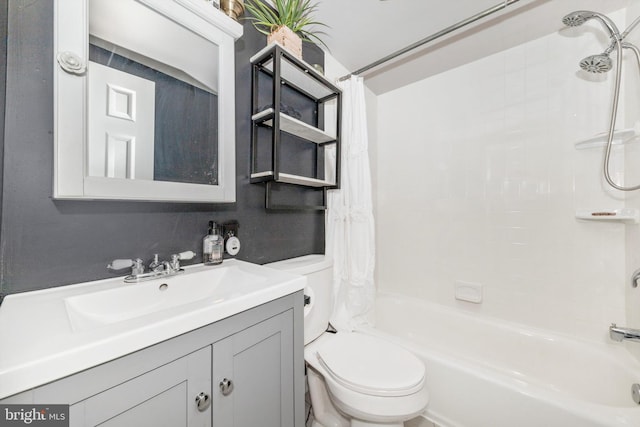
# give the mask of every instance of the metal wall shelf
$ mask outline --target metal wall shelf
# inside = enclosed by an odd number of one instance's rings
[[[252,68],[252,101],[254,114],[252,116],[252,152],[250,183],[266,183],[266,207],[281,209],[326,209],[326,189],[339,188],[340,182],[340,134],[341,90],[307,63],[295,57],[280,45],[276,43],[267,46],[251,58]],[[278,204],[273,203],[271,183],[290,184],[311,189],[323,190],[322,205],[315,206],[299,205],[294,203]],[[288,87],[287,97],[293,94],[313,106],[310,119],[308,111],[305,117],[299,119],[290,115],[287,107],[282,104],[284,86]],[[309,161],[308,149],[304,148],[304,160],[291,153],[293,146],[284,144],[284,134],[295,136],[286,140],[295,140],[294,145],[309,143],[315,152],[312,164],[300,165]],[[328,102],[335,106],[335,131],[327,132],[324,110]],[[325,147],[335,147],[335,152],[330,157],[335,164],[328,165],[329,159]],[[291,171],[292,166],[303,169],[304,174],[309,170],[314,171],[308,176]],[[269,153],[271,158],[259,158],[259,149]],[[269,93],[266,97],[264,88],[259,87],[264,81],[268,82]],[[269,105],[266,108],[259,105]]]

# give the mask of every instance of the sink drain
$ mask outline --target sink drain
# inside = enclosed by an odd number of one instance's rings
[[[640,384],[636,384],[638,383],[634,384],[633,384],[631,388],[631,392],[633,401],[637,404],[640,404]]]
[[[158,288],[160,291],[164,291],[168,289],[168,284],[164,283],[158,286],[160,287]]]

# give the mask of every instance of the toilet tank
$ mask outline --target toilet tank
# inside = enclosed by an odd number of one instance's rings
[[[317,338],[327,329],[333,306],[332,291],[333,291],[332,278],[332,259],[325,255],[314,254],[285,260],[267,264],[265,266],[289,272],[295,274],[303,275],[307,277],[307,285],[304,291],[305,296],[309,297],[309,301],[304,308],[304,343],[305,345]]]

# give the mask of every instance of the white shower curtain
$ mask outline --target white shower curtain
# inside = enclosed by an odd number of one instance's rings
[[[373,278],[375,261],[374,221],[372,209],[371,180],[368,152],[368,140],[364,86],[362,77],[353,76],[337,85],[342,89],[341,189],[329,191],[328,199],[327,230],[327,252],[332,255],[334,263],[334,305],[331,322],[337,330],[351,330],[359,324],[373,324],[373,311],[375,295],[375,286]]]

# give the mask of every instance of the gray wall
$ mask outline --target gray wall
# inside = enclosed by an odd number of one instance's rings
[[[324,212],[302,211],[265,211],[263,185],[249,184],[251,89],[250,57],[265,45],[266,39],[245,22],[244,35],[236,44],[236,75],[237,203],[228,205],[151,203],[141,202],[62,201],[52,200],[53,112],[53,55],[52,46],[53,24],[53,2],[49,0],[13,0],[8,2],[8,31],[4,149],[0,235],[0,293],[6,294],[98,279],[113,276],[105,267],[111,259],[138,257],[149,260],[154,252],[165,258],[171,253],[184,250],[201,251],[201,240],[206,231],[207,222],[211,219],[221,222],[234,219],[240,222],[240,236],[243,246],[238,258],[260,264],[286,258],[324,251]],[[304,45],[305,59],[311,63],[323,63],[323,52],[314,46]]]
[[[2,198],[3,176],[3,163],[4,141],[5,106],[5,102],[2,102],[5,98],[6,79],[7,39],[7,23],[8,3],[4,2],[0,4],[0,224],[2,220]]]

